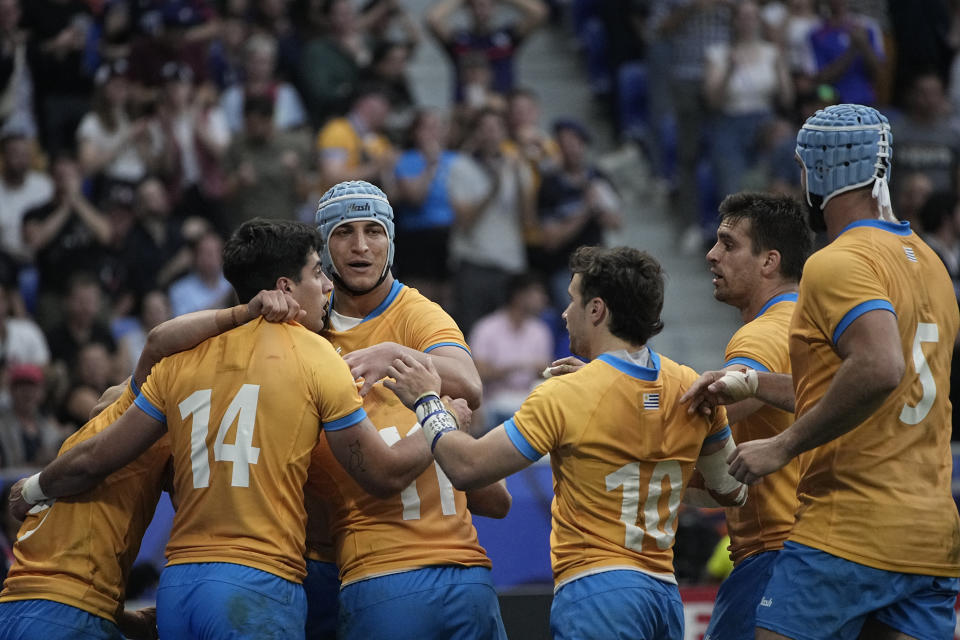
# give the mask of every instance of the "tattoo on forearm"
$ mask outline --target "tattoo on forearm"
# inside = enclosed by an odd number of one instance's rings
[[[349,469],[351,471],[357,470],[365,472],[364,463],[364,457],[359,439],[349,446],[351,456],[350,460]]]

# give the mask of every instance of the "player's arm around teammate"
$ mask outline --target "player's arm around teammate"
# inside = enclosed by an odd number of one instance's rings
[[[46,490],[40,489],[40,472],[15,484],[10,494],[10,509],[16,520],[22,520],[30,506],[50,498],[72,495],[90,489],[106,476],[130,463],[160,438],[165,431],[164,424],[152,418],[141,410],[131,408],[111,427],[74,447],[56,460],[44,470],[51,482]],[[171,319],[152,330],[134,373],[134,382],[138,387],[143,384],[152,367],[163,357],[194,346],[202,341],[262,315],[270,321],[279,322],[298,319],[302,313],[298,302],[281,291],[262,291],[247,304],[214,311],[201,311]]]

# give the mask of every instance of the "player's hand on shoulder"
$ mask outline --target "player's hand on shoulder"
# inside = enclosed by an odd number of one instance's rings
[[[387,369],[401,354],[396,343],[390,342],[384,342],[349,353],[342,357],[349,367],[354,379],[363,379],[363,384],[358,391],[362,398],[370,391],[374,384],[388,375]]]
[[[710,415],[714,407],[733,403],[751,397],[755,394],[757,386],[756,372],[750,369],[742,371],[709,371],[702,374],[680,398],[680,402],[689,404],[687,411],[691,414],[699,412],[705,415]]]
[[[447,410],[456,419],[459,430],[464,431],[469,433],[472,420],[473,413],[465,399],[461,398],[452,398],[449,396],[443,396],[441,400]]]
[[[26,477],[17,481],[11,488],[9,496],[9,501],[7,507],[12,518],[19,522],[23,521],[31,507],[22,497],[22,490]]]
[[[587,364],[573,356],[569,356],[553,361],[541,374],[543,378],[548,378],[575,372]]]
[[[159,637],[156,621],[156,607],[147,607],[132,611],[122,611],[117,620],[120,631],[130,640],[157,640]]]
[[[386,376],[393,379],[385,380],[384,385],[393,391],[405,406],[413,410],[417,399],[425,393],[437,393],[441,385],[441,379],[431,359],[428,356],[426,365],[422,364],[412,356],[404,354],[397,358],[387,367]]]
[[[306,313],[289,293],[274,289],[274,290],[261,290],[247,305],[250,315],[254,318],[261,316],[269,322],[278,323],[300,320]]]

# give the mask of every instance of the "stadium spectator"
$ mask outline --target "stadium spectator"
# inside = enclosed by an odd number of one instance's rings
[[[224,194],[225,180],[221,163],[230,141],[230,133],[223,112],[218,105],[213,87],[208,84],[194,85],[194,76],[189,66],[170,61],[162,68],[162,75],[164,82],[158,107],[158,118],[163,135],[165,154],[163,173],[178,205],[184,210],[194,215],[202,215],[217,225],[222,225],[221,210],[219,200]]]
[[[833,85],[846,102],[868,105],[876,103],[876,90],[885,62],[882,35],[877,23],[866,16],[854,13],[847,8],[848,0],[828,0],[829,14],[822,25],[810,33],[810,39],[814,66],[808,70],[818,84],[823,83]]]
[[[16,295],[16,290],[9,285],[0,280],[0,359],[8,365],[29,364],[45,367],[50,361],[50,353],[45,336],[38,325],[29,316],[17,317],[11,316],[12,307],[10,299],[11,295]]]
[[[930,179],[934,191],[955,191],[957,187],[957,173],[960,169],[960,134],[951,118],[950,108],[941,79],[934,72],[925,72],[917,75],[910,84],[906,97],[906,108],[901,117],[892,120],[891,125],[896,142],[897,158],[897,171],[891,175],[891,189],[895,196],[900,186],[900,178],[920,172]],[[915,217],[909,215],[908,220],[917,222]]]
[[[125,286],[136,295],[142,295],[155,288],[166,288],[174,280],[180,277],[191,267],[192,254],[186,243],[199,237],[202,232],[211,229],[206,221],[196,218],[184,220],[173,207],[163,183],[157,177],[148,177],[137,188],[132,211],[136,213],[128,230],[117,239],[117,259],[124,270]],[[115,231],[118,225],[114,222]]]
[[[34,84],[28,58],[28,35],[18,26],[22,14],[20,0],[0,0],[0,79],[0,131],[21,131],[34,139],[37,135],[37,126],[34,115]]]
[[[356,91],[350,109],[346,116],[332,119],[319,132],[316,143],[318,153],[320,183],[324,190],[337,183],[352,180],[365,180],[379,185],[389,193],[393,180],[393,171],[396,158],[394,150],[388,139],[381,132],[390,111],[389,96],[385,88],[379,85],[362,85]]]
[[[932,179],[925,172],[912,172],[899,178],[896,184],[896,189],[891,189],[895,204],[898,218],[918,228],[920,227],[919,213],[927,199],[934,193],[934,187]]]
[[[109,219],[88,200],[82,189],[82,179],[78,164],[71,155],[61,154],[54,159],[51,169],[54,185],[53,199],[26,212],[23,223],[23,237],[33,256],[33,262],[38,271],[40,292],[38,315],[45,318],[56,317],[56,309],[66,291],[66,274],[78,270],[98,275],[103,265],[103,256],[113,234]]]
[[[12,132],[0,134],[0,160],[3,164],[0,168],[0,250],[19,261],[27,261],[29,257],[29,249],[24,242],[22,232],[23,217],[29,209],[45,204],[53,195],[53,183],[49,176],[42,172],[31,169],[33,141],[22,134]]]
[[[79,160],[84,176],[96,180],[96,194],[102,197],[108,190],[111,183],[119,182],[133,186],[150,172],[159,168],[162,158],[163,142],[159,129],[147,114],[134,118],[130,116],[129,82],[126,75],[128,66],[127,61],[122,59],[110,62],[99,68],[95,75],[95,85],[92,102],[92,110],[84,115],[76,131]]]
[[[456,219],[451,238],[451,255],[454,271],[455,318],[460,326],[468,335],[475,321],[505,303],[505,285],[510,276],[527,270],[527,260],[524,242],[524,228],[536,224],[530,220],[535,216],[532,176],[529,168],[517,154],[503,151],[506,134],[504,118],[499,112],[486,109],[479,114],[464,150],[472,156],[472,162],[457,163],[452,167],[448,188]]]
[[[453,87],[455,104],[467,99],[463,63],[465,58],[473,54],[481,54],[492,67],[492,89],[504,96],[513,89],[515,84],[514,58],[520,45],[547,17],[547,6],[539,0],[504,0],[502,4],[512,7],[521,14],[519,18],[503,24],[496,23],[494,19],[497,7],[500,3],[495,0],[441,0],[432,6],[426,16],[427,29],[445,51],[453,66],[454,76]],[[469,19],[467,27],[456,27],[451,19],[460,9],[466,9]]]
[[[293,83],[297,77],[297,71],[303,43],[301,33],[305,25],[299,22],[300,16],[294,14],[298,4],[287,0],[262,0],[253,3],[251,20],[248,12],[239,13],[239,17],[250,23],[253,32],[267,34],[277,42],[277,76],[283,80]],[[231,15],[227,10],[225,15]],[[241,5],[248,4],[241,1]]]
[[[743,324],[728,342],[724,356],[724,369],[767,371],[790,374],[789,331],[803,265],[812,248],[812,239],[801,204],[790,197],[743,192],[727,196],[721,203],[717,241],[706,256],[713,275],[714,298],[739,310]],[[706,636],[733,640],[751,640],[754,636],[755,616],[770,569],[791,530],[799,503],[796,496],[801,467],[796,459],[761,484],[749,488],[746,506],[725,509],[733,571],[720,586]],[[792,424],[794,415],[751,399],[726,408],[734,440],[739,443],[780,433]],[[693,485],[700,483],[695,473]],[[702,506],[713,506],[707,500]]]
[[[31,68],[35,94],[35,106],[40,126],[40,132],[44,150],[52,154],[72,149],[75,130],[88,107],[91,84],[90,72],[84,68],[83,54],[92,20],[90,9],[86,3],[79,0],[31,0],[22,4],[23,15],[21,25],[30,35]]]
[[[385,88],[390,102],[390,111],[384,123],[384,131],[392,142],[399,144],[415,114],[416,101],[410,86],[408,75],[408,65],[412,51],[411,46],[405,43],[385,41],[373,48],[371,63],[364,73],[362,82],[379,84]]]
[[[226,307],[233,290],[223,274],[223,240],[214,232],[206,232],[193,245],[193,265],[189,273],[171,284],[169,291],[170,302],[173,315],[177,316],[194,311]]]
[[[152,290],[139,298],[136,317],[129,323],[122,334],[118,335],[115,328],[114,333],[118,348],[118,361],[122,374],[134,370],[146,344],[150,330],[173,317],[169,298],[163,290]]]
[[[604,245],[604,231],[619,228],[623,223],[622,204],[608,177],[591,162],[588,156],[591,136],[583,124],[573,119],[559,119],[554,124],[554,134],[560,154],[559,166],[543,175],[538,194],[538,209],[540,246],[533,259],[536,268],[547,275],[548,288],[553,304],[560,309],[567,301],[566,289],[570,276],[567,266],[569,257],[576,248],[587,245]]]
[[[409,129],[408,148],[399,156],[395,170],[397,193],[396,243],[398,256],[395,267],[397,274],[404,282],[444,308],[449,308],[449,239],[455,216],[450,197],[452,167],[457,163],[466,161],[456,152],[448,148],[449,126],[442,113],[431,108],[419,110]]]
[[[309,171],[310,140],[306,133],[299,131],[280,131],[275,128],[274,103],[268,96],[250,96],[244,103],[244,130],[234,137],[225,159],[227,205],[224,216],[227,228],[234,228],[255,217],[293,219],[305,200],[312,184]]]
[[[759,5],[751,0],[745,0],[736,4],[732,22],[732,37],[729,43],[717,43],[707,47],[704,91],[709,105],[714,112],[710,125],[710,145],[714,174],[719,194],[732,194],[742,189],[745,174],[753,166],[759,145],[761,132],[780,108],[787,108],[793,104],[793,84],[789,75],[786,61],[777,46],[762,39]]]
[[[699,203],[705,194],[700,193],[697,172],[708,113],[703,96],[703,88],[707,47],[711,45],[730,42],[732,3],[726,1],[707,3],[696,2],[692,0],[655,0],[650,3],[648,27],[657,37],[668,40],[670,56],[669,92],[676,123],[677,170],[675,215],[678,228],[682,231],[681,248],[688,252],[699,251],[705,237],[699,222]]]
[[[360,72],[369,63],[370,53],[358,23],[356,12],[350,0],[331,0],[311,3],[312,10],[308,17],[318,29],[317,33],[304,43],[299,61],[297,82],[314,127],[319,128],[332,118],[340,116],[347,112],[360,77]]]
[[[575,372],[549,380],[535,389],[514,417],[478,439],[459,432],[433,390],[440,383],[435,368],[404,356],[387,371],[394,380],[385,382],[409,408],[415,405],[425,439],[453,486],[468,489],[517,472],[549,453],[556,493],[552,506],[551,553],[555,585],[550,625],[553,637],[560,640],[585,637],[680,638],[683,634],[683,608],[673,571],[672,556],[677,510],[695,463],[704,473],[706,485],[721,504],[743,504],[747,488],[729,477],[724,459],[734,449],[724,411],[717,411],[709,418],[685,413],[675,402],[681,391],[696,379],[695,372],[649,350],[646,342],[662,328],[663,273],[655,259],[635,249],[582,247],[571,258],[570,302],[563,315],[569,329],[571,352],[591,362]],[[658,508],[639,509],[642,499]]]
[[[277,78],[276,74],[277,56],[277,43],[269,36],[262,34],[255,34],[246,41],[244,49],[244,60],[242,81],[238,81],[225,89],[220,98],[220,105],[232,134],[240,133],[244,129],[245,100],[255,96],[267,98],[273,102],[273,123],[278,132],[301,127],[307,125],[307,115],[296,89],[290,84]]]
[[[408,54],[412,55],[419,44],[421,39],[420,29],[410,12],[401,0],[368,0],[363,7],[360,19],[371,45],[371,49],[375,51],[383,45],[388,43],[399,44],[407,49]]]
[[[338,637],[347,640],[392,636],[399,625],[409,637],[506,638],[497,600],[490,581],[490,562],[477,540],[470,514],[504,517],[511,503],[505,485],[495,483],[468,493],[454,492],[432,464],[415,478],[400,496],[373,496],[365,494],[335,461],[323,437],[311,461],[308,492],[313,494],[308,506],[308,559],[335,561],[341,578]],[[443,376],[441,392],[462,397],[472,406],[479,405],[481,381],[457,324],[436,305],[394,279],[390,269],[394,257],[392,209],[383,191],[366,182],[347,182],[335,186],[320,199],[316,217],[322,243],[321,262],[334,283],[329,322],[322,334],[339,350],[356,380],[363,379],[364,409],[375,424],[388,426],[379,433],[390,444],[414,435],[416,416],[397,403],[380,383],[388,366],[401,355],[436,363]],[[325,598],[313,596],[320,577],[329,573],[323,563],[310,562],[310,610],[326,611],[330,608]],[[332,546],[337,557],[323,553]]]
[[[9,367],[6,373],[11,402],[9,407],[0,407],[0,467],[43,466],[53,459],[65,436],[55,421],[43,411],[45,390],[44,385],[44,374],[42,368],[33,364],[20,364]]]
[[[924,240],[942,261],[953,281],[958,301],[960,301],[960,209],[956,195],[950,191],[940,191],[932,194],[924,203],[919,212],[918,219]]]
[[[62,318],[59,323],[47,332],[47,336],[52,358],[66,365],[68,371],[73,369],[81,347],[91,342],[99,342],[107,345],[109,350],[113,351],[115,347],[111,332],[101,318],[106,306],[101,285],[96,278],[89,274],[80,272],[69,276]]]
[[[496,311],[479,319],[469,337],[469,345],[484,387],[483,396],[483,425],[484,432],[498,426],[515,413],[534,387],[541,379],[541,374],[553,359],[553,336],[549,327],[540,317],[549,301],[545,286],[538,276],[527,273],[512,277],[507,284],[507,304]]]
[[[951,493],[948,397],[951,355],[960,320],[950,279],[935,253],[905,223],[893,222],[886,182],[893,155],[887,119],[871,107],[838,104],[811,116],[797,137],[812,227],[825,226],[831,243],[806,261],[791,332],[791,377],[769,373],[726,374],[743,383],[733,397],[719,372],[707,372],[689,390],[694,411],[701,403],[755,396],[786,410],[796,407],[796,423],[774,437],[741,443],[731,461],[731,474],[752,484],[806,451],[797,493],[801,504],[793,531],[778,555],[762,598],[770,605],[757,607],[757,640],[797,636],[812,623],[823,638],[843,633],[868,637],[948,637],[954,630],[960,561],[948,545],[918,545],[894,532],[923,523],[922,540],[944,540],[960,538],[960,522]],[[864,600],[858,596],[868,590],[878,596]],[[918,465],[932,472],[917,475]],[[908,363],[904,354],[916,354]]]

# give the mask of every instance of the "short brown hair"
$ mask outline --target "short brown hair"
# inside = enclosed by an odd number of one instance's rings
[[[627,247],[605,248],[593,246],[584,246],[576,250],[570,258],[569,266],[572,273],[581,275],[580,292],[585,303],[594,298],[602,298],[610,313],[609,330],[615,336],[635,344],[644,344],[663,329],[661,317],[664,297],[664,275],[661,265],[648,253]]]

